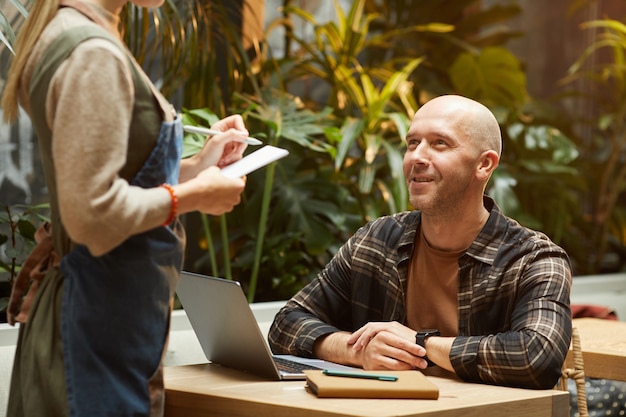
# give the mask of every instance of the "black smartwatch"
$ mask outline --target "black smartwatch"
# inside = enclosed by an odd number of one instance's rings
[[[415,336],[416,344],[417,344],[425,348],[425,342],[428,337],[435,336],[440,336],[440,331],[436,329],[425,329],[417,332]],[[432,361],[430,361],[425,355],[424,358],[427,362],[429,367],[435,365]]]

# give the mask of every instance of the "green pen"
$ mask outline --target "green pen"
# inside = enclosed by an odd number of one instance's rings
[[[355,372],[337,371],[327,369],[323,371],[323,374],[330,376],[344,377],[355,378],[372,379],[382,381],[388,381],[392,382],[398,380],[398,377],[390,375],[375,374],[359,372]]]

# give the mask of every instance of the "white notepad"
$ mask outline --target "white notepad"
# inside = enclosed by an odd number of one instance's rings
[[[231,178],[238,178],[244,176],[253,171],[288,155],[289,152],[285,149],[276,147],[269,145],[267,145],[249,154],[240,160],[232,164],[225,167],[221,170],[222,174]]]

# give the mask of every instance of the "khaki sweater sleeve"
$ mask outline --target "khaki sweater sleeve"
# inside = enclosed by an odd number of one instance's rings
[[[68,59],[60,66],[51,82],[47,99],[47,119],[53,133],[53,154],[61,219],[71,239],[78,243],[86,245],[93,255],[99,256],[113,249],[129,237],[161,225],[169,215],[171,201],[168,192],[160,187],[148,189],[132,186],[117,174],[125,163],[128,142],[127,135],[131,120],[134,94],[133,84],[126,57],[110,43],[101,39],[93,39],[84,42],[76,48]]]

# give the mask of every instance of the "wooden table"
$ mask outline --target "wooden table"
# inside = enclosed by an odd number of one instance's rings
[[[461,381],[450,374],[429,377],[440,389],[440,398],[436,400],[350,399],[319,399],[305,390],[304,381],[279,382],[262,380],[252,375],[210,364],[165,368],[166,405],[165,417],[218,417],[222,416],[281,417],[327,417],[350,416],[381,417],[402,416],[472,417],[495,416],[518,417],[565,417],[569,416],[569,392],[554,390],[529,390],[468,383]]]
[[[578,328],[583,356],[585,376],[593,378],[602,378],[614,380],[626,381],[626,322],[593,318],[580,318],[573,320],[574,325]],[[573,367],[572,350],[569,351],[566,363],[568,367]]]

